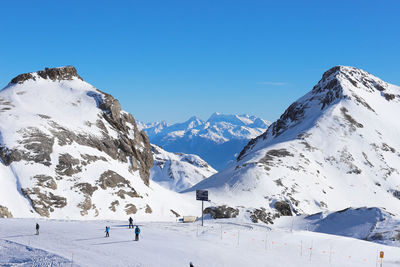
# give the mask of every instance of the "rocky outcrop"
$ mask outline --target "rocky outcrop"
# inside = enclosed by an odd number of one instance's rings
[[[36,175],[33,177],[36,181],[36,185],[40,187],[43,187],[55,190],[57,189],[57,184],[53,177],[45,175]]]
[[[56,167],[56,173],[61,176],[71,176],[74,174],[81,172],[80,161],[67,153],[59,155],[59,162],[57,166]]]
[[[250,218],[253,223],[257,223],[260,221],[266,224],[273,224],[273,219],[277,218],[275,217],[277,216],[273,215],[269,212],[267,212],[265,208],[261,208],[259,209],[255,209],[251,211],[249,211],[250,213]]]
[[[42,192],[40,187],[35,187],[33,188],[22,188],[21,190],[24,195],[31,201],[33,209],[40,215],[45,217],[49,217],[51,212],[53,212],[55,208],[61,209],[67,205],[67,201],[65,197],[55,195],[51,192],[43,191]]]
[[[132,214],[136,214],[137,210],[136,206],[132,204],[127,204],[125,207],[126,214],[128,215]]]
[[[231,218],[236,218],[239,214],[239,209],[237,209],[224,205],[220,206],[212,207],[205,208],[203,212],[205,214],[209,214],[212,218],[216,219]]]
[[[45,70],[38,71],[35,73],[27,73],[21,74],[12,79],[11,82],[12,84],[22,83],[29,79],[35,80],[39,77],[43,79],[58,80],[71,80],[75,77],[82,80],[82,79],[77,73],[76,69],[72,66],[64,66],[66,67],[54,68],[45,68]]]
[[[0,218],[11,218],[13,217],[11,213],[8,209],[9,208],[0,205]]]
[[[280,215],[285,216],[292,216],[292,211],[290,206],[289,203],[288,203],[284,201],[278,201],[274,203],[274,208],[279,211]]]

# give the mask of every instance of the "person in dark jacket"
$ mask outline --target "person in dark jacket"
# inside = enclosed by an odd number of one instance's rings
[[[136,225],[135,232],[135,241],[139,241],[140,228],[137,226]]]
[[[129,217],[129,228],[133,228],[133,221],[132,217]]]
[[[39,235],[39,229],[40,227],[38,223],[36,223],[36,235]]]
[[[109,236],[110,227],[106,226],[106,231],[105,229],[106,237],[110,237]]]

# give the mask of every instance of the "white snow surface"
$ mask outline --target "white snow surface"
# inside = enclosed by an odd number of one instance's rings
[[[229,115],[218,113],[213,113],[207,121],[204,121],[195,116],[183,123],[169,124],[165,122],[149,123],[150,124],[139,123],[139,127],[146,131],[151,142],[170,152],[179,152],[198,155],[211,165],[218,170],[222,169],[235,160],[236,155],[249,140],[258,136],[264,132],[271,123],[255,116],[245,115]]]
[[[341,210],[350,207],[383,207],[389,212],[400,215],[400,174],[398,166],[400,165],[400,124],[394,115],[400,113],[400,87],[389,84],[362,70],[351,67],[338,66],[327,71],[313,90],[292,104],[279,119],[271,125],[265,133],[249,143],[240,155],[238,161],[190,189],[208,189],[210,197],[217,203],[224,203],[231,206],[264,207],[269,211],[275,212],[274,203],[279,200],[288,202],[296,214],[311,214],[323,211]]]
[[[184,224],[178,222],[162,223],[133,221],[141,227],[140,241],[133,241],[133,229],[128,229],[126,221],[76,221],[20,219],[0,219],[0,263],[6,266],[146,266],[188,266],[191,261],[195,267],[252,266],[299,266],[374,266],[380,263],[377,253],[384,250],[383,266],[397,266],[400,262],[400,248],[392,247],[356,239],[325,234],[279,228],[269,228],[265,226],[229,220],[206,221],[203,228],[198,223]],[[40,224],[40,235],[33,235],[36,221]],[[106,225],[111,227],[109,238],[104,237],[104,229]],[[46,264],[32,265],[32,258],[37,262]],[[19,263],[7,265],[7,262],[14,263],[19,259]]]
[[[208,177],[218,172],[197,155],[178,153],[174,153],[168,152],[155,145],[152,145],[152,149],[154,160],[153,167],[150,171],[150,176],[153,181],[166,188],[174,191],[179,192],[189,188]]]

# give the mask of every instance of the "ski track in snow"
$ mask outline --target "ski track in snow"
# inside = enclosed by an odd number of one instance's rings
[[[203,228],[198,222],[190,224],[154,222],[133,222],[141,226],[140,242],[133,241],[134,234],[133,230],[128,229],[127,222],[115,221],[82,221],[40,220],[41,230],[40,235],[33,235],[36,219],[0,219],[0,263],[4,266],[35,266],[34,261],[38,262],[38,266],[70,266],[73,255],[73,266],[188,266],[191,261],[196,267],[207,266],[308,266],[375,266],[377,262],[377,251],[385,251],[384,266],[398,266],[400,262],[400,248],[392,247],[350,238],[304,231],[292,231],[282,228],[269,229],[250,224],[242,225],[231,220],[206,220]],[[111,227],[109,239],[103,236],[106,224]]]

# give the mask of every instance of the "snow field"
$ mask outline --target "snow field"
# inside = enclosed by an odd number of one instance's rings
[[[34,248],[46,251],[42,257],[58,257],[63,260],[68,259],[70,265],[72,260],[76,266],[188,266],[190,261],[196,266],[267,266],[373,266],[377,264],[377,251],[385,251],[384,266],[398,266],[400,262],[400,248],[386,246],[350,238],[304,231],[294,231],[278,229],[271,229],[264,225],[236,223],[232,220],[226,220],[216,221],[206,220],[204,228],[200,226],[198,222],[191,224],[150,222],[138,223],[141,227],[141,236],[139,242],[133,241],[134,233],[132,229],[128,229],[127,223],[119,221],[81,221],[39,220],[41,231],[39,236],[33,235],[36,219],[0,219],[0,256],[1,260],[6,255],[18,258],[21,254],[21,263],[26,258],[26,250]],[[105,225],[111,226],[110,238],[104,238]],[[20,245],[15,247],[15,243]]]

